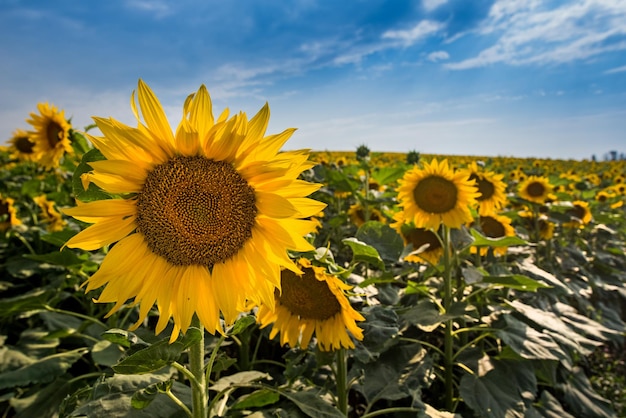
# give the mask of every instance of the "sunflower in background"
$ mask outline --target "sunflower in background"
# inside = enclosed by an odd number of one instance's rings
[[[453,171],[448,165],[447,158],[440,162],[434,159],[429,163],[425,163],[423,168],[415,167],[409,170],[399,182],[398,193],[399,204],[403,209],[403,217],[408,221],[412,221],[416,227],[437,230],[442,223],[451,228],[460,228],[463,224],[471,222],[473,218],[470,209],[475,203],[479,195],[474,181],[470,180],[466,171]]]
[[[489,238],[497,239],[516,235],[515,230],[511,224],[512,220],[505,216],[495,214],[480,216],[478,220],[478,225],[485,236]],[[504,246],[502,247],[494,247],[493,250],[494,254],[499,256],[506,255],[508,247]],[[480,247],[479,253],[482,257],[488,253],[488,247]],[[478,250],[477,247],[471,247],[470,251],[475,254]]]
[[[568,222],[563,223],[563,226],[573,228],[582,228],[586,225],[591,221],[592,217],[591,211],[587,202],[579,200],[575,200],[577,201],[572,202],[572,207],[566,211],[566,215],[570,216],[572,220]]]
[[[350,206],[347,213],[351,221],[357,228],[363,225],[367,221],[376,221],[386,223],[385,217],[380,210],[372,206],[368,206],[366,216],[366,210],[361,204],[357,203]]]
[[[66,224],[61,215],[55,208],[55,203],[47,199],[45,195],[41,195],[32,199],[37,204],[40,209],[41,213],[41,219],[46,226],[47,230],[51,232],[54,232],[63,230]]]
[[[496,212],[503,208],[507,201],[505,192],[507,184],[503,182],[504,174],[497,174],[493,172],[479,169],[476,162],[472,162],[466,169],[469,179],[474,180],[477,188],[480,195],[476,199],[479,206],[479,215],[487,215]]]
[[[544,203],[549,199],[553,198],[552,194],[553,188],[548,178],[541,176],[531,176],[519,184],[518,191],[519,196],[526,200],[540,204]]]
[[[47,103],[39,103],[37,107],[40,114],[30,113],[31,118],[26,121],[33,126],[34,131],[30,133],[30,139],[34,144],[33,152],[38,163],[47,169],[58,167],[61,159],[65,153],[71,153],[72,149],[70,141],[70,135],[71,125],[66,121],[63,110],[58,111],[56,107],[52,106]]]
[[[20,129],[16,129],[9,141],[9,149],[10,157],[22,161],[35,161],[37,157],[34,150],[35,143],[31,141],[29,133],[27,131]]]
[[[307,348],[314,333],[320,350],[327,351],[355,347],[352,337],[358,340],[364,339],[362,329],[357,326],[356,322],[366,320],[363,316],[352,308],[345,292],[352,288],[336,277],[328,274],[324,268],[312,265],[310,261],[300,257],[298,264],[302,271],[302,275],[286,269],[282,271],[280,291],[275,289],[275,308],[273,309],[265,305],[259,307],[257,319],[262,328],[272,325],[270,340],[280,333],[280,345],[288,344],[292,347]]]
[[[278,152],[295,130],[288,129],[279,134],[264,136],[269,120],[269,107],[267,103],[250,121],[243,112],[230,117],[227,109],[215,120],[210,97],[204,85],[185,101],[182,120],[173,134],[160,103],[150,88],[139,79],[137,95],[138,107],[132,94],[132,106],[139,125],[136,129],[112,119],[93,118],[104,137],[88,137],[107,159],[88,163],[94,169],[82,180],[94,183],[106,192],[126,197],[85,203],[63,211],[79,220],[94,224],[66,242],[67,247],[94,250],[116,243],[107,254],[97,272],[87,280],[86,291],[105,286],[97,302],[115,303],[108,315],[115,313],[130,299],[139,306],[139,317],[132,329],[139,327],[155,304],[160,312],[156,332],[161,333],[172,317],[175,322],[170,341],[187,330],[194,314],[211,334],[223,330],[220,314],[228,325],[233,323],[248,303],[274,308],[274,292],[281,287],[281,268],[300,275],[301,269],[290,259],[287,250],[308,252],[315,249],[304,237],[316,229],[317,222],[308,218],[318,214],[326,205],[305,197],[322,186],[298,179],[300,173],[316,165],[308,160],[308,151]]]
[[[390,225],[402,237],[405,247],[411,245],[412,251],[402,259],[406,261],[414,263],[429,263],[433,265],[437,265],[443,255],[443,249],[441,241],[436,233],[429,229],[415,227],[413,223],[404,221],[403,212],[397,212],[393,218],[395,222]]]
[[[12,198],[0,196],[0,232],[4,232],[11,227],[16,226],[21,224],[21,222],[17,215],[16,209],[14,205],[15,201]]]

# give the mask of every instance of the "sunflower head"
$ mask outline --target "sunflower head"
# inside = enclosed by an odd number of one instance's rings
[[[548,178],[539,176],[530,176],[519,185],[519,196],[529,201],[541,204],[545,203],[551,196],[553,189],[553,185],[551,185]]]
[[[362,330],[356,325],[356,321],[363,321],[364,317],[352,308],[345,292],[351,288],[335,276],[329,275],[323,267],[313,266],[309,260],[302,258],[297,262],[302,271],[301,275],[288,270],[283,270],[281,276],[281,290],[275,290],[275,309],[273,310],[264,305],[260,306],[257,318],[262,328],[272,324],[271,339],[280,333],[280,340],[282,345],[288,344],[292,347],[307,347],[314,333],[319,347],[323,352],[342,348],[355,348],[351,336],[361,341],[363,337]]]
[[[31,118],[26,121],[33,126],[34,131],[30,133],[30,140],[34,143],[33,152],[38,163],[47,168],[53,168],[58,166],[61,159],[65,153],[73,152],[70,141],[70,134],[71,126],[65,118],[63,110],[59,111],[56,107],[45,103],[38,103],[38,109],[39,113],[30,113]]]
[[[301,173],[314,166],[307,151],[279,152],[294,130],[290,129],[275,135],[264,135],[269,122],[269,106],[265,105],[251,120],[243,112],[230,117],[227,110],[214,119],[210,96],[203,85],[185,101],[182,120],[173,133],[160,103],[150,88],[140,80],[136,97],[132,95],[131,105],[138,122],[136,129],[112,119],[94,118],[103,137],[89,136],[90,140],[106,159],[89,163],[93,170],[82,177],[84,184],[93,183],[114,198],[81,204],[63,212],[92,225],[69,240],[67,247],[95,250],[113,244],[99,269],[87,282],[86,291],[105,286],[97,302],[115,303],[109,314],[116,312],[130,299],[140,308],[134,328],[140,326],[156,303],[159,315],[156,331],[161,332],[172,317],[174,326],[171,336],[172,341],[190,326],[192,316],[197,315],[204,327],[211,333],[222,330],[222,320],[230,325],[250,303],[274,306],[274,291],[280,288],[281,268],[300,274],[300,268],[290,259],[288,251],[310,251],[314,249],[305,237],[316,229],[317,221],[310,219],[324,209],[326,205],[305,197],[321,186],[298,179]]]
[[[16,129],[9,141],[10,146],[9,151],[12,158],[17,159],[21,161],[35,161],[36,157],[35,151],[34,149],[35,143],[32,141],[28,132],[21,129]]]
[[[490,214],[492,215],[480,216],[478,223],[483,234],[487,237],[497,239],[516,235],[515,231],[511,224],[511,219],[505,216],[494,214]],[[495,247],[493,251],[495,255],[505,255],[507,251],[507,247]],[[480,255],[486,255],[488,251],[488,247],[480,247]],[[476,252],[476,248],[472,247],[472,252]]]
[[[393,218],[395,222],[391,225],[398,233],[402,237],[405,247],[410,245],[412,251],[404,257],[404,260],[413,263],[429,263],[437,266],[443,254],[443,248],[440,240],[438,236],[433,230],[415,227],[412,222],[406,222],[402,216],[403,212],[397,212]]]
[[[370,206],[367,207],[367,209],[362,205],[357,203],[350,206],[348,211],[348,215],[352,223],[358,227],[362,226],[365,222],[370,221],[376,221],[386,223],[386,220],[383,214],[377,208]]]
[[[398,198],[403,209],[405,219],[414,223],[416,227],[437,230],[440,224],[453,228],[459,228],[462,224],[472,221],[470,207],[475,204],[479,194],[473,181],[469,180],[467,172],[463,171],[456,172],[449,168],[447,160],[439,162],[434,158],[430,164],[425,163],[423,168],[415,167],[407,172],[401,180],[398,190]]]
[[[17,215],[16,209],[14,205],[14,201],[12,198],[0,196],[0,232],[4,232],[11,227],[16,226],[21,224],[21,222]]]
[[[570,215],[571,221],[563,224],[563,226],[570,227],[583,227],[591,221],[592,217],[591,211],[587,202],[578,200],[573,202],[572,203],[572,207],[566,211],[566,215]]]
[[[61,214],[55,209],[55,205],[53,201],[48,200],[45,195],[41,195],[32,199],[39,206],[40,210],[41,218],[43,222],[46,226],[47,230],[51,232],[60,231],[64,229],[66,223]]]

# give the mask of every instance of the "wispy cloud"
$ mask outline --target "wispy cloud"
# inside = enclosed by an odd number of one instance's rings
[[[449,54],[445,51],[435,51],[428,54],[427,59],[430,61],[435,62],[449,59],[450,58]]]
[[[626,72],[626,65],[625,65],[623,66],[622,66],[610,69],[604,72],[604,74],[611,74],[623,72]]]
[[[428,12],[433,10],[446,3],[447,3],[448,0],[423,0],[422,2],[422,6],[424,10]]]
[[[382,34],[382,39],[387,39],[399,41],[406,46],[410,46],[432,34],[441,30],[444,26],[444,24],[440,22],[429,20],[422,20],[410,29],[402,30],[389,30]]]
[[[126,3],[127,7],[149,13],[153,14],[157,18],[162,18],[172,14],[171,4],[165,1],[161,0],[131,0]]]
[[[494,44],[479,52],[476,56],[461,61],[445,64],[447,68],[459,70],[486,66],[497,63],[503,63],[511,65],[539,65],[565,63],[589,58],[615,51],[626,50],[626,3],[622,0],[581,0],[567,3],[552,9],[546,8],[545,3],[537,0],[499,0],[492,7],[487,19],[475,35],[486,37],[495,37]]]

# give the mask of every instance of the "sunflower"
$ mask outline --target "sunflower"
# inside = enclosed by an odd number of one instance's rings
[[[518,190],[519,196],[529,201],[541,204],[545,203],[551,196],[553,189],[553,187],[547,178],[539,176],[530,176],[520,184]]]
[[[386,220],[384,216],[377,208],[369,206],[367,209],[367,217],[366,214],[366,210],[362,205],[357,203],[350,206],[348,210],[348,215],[353,224],[359,227],[363,225],[366,221],[376,221],[386,223]]]
[[[413,263],[429,263],[437,266],[443,254],[443,249],[441,242],[436,233],[429,229],[421,228],[416,228],[412,222],[407,223],[402,216],[403,212],[397,212],[393,218],[396,222],[389,225],[396,230],[402,238],[405,246],[411,245],[413,251],[404,257],[404,260]]]
[[[329,351],[341,348],[355,348],[350,335],[359,340],[363,340],[363,331],[356,325],[356,321],[364,321],[364,317],[352,308],[344,292],[352,288],[338,278],[327,274],[324,268],[312,265],[309,260],[302,258],[297,261],[303,273],[299,274],[289,270],[283,270],[281,276],[281,290],[275,289],[275,309],[263,305],[258,308],[257,320],[263,328],[273,323],[269,338],[273,338],[280,332],[280,345],[288,344],[292,347],[307,347],[314,333],[319,347],[323,351]]]
[[[548,220],[547,217],[541,216],[538,221],[539,233],[539,239],[549,240],[553,238],[555,226],[554,222]]]
[[[583,227],[591,221],[592,215],[588,203],[584,201],[577,200],[572,203],[572,207],[565,213],[573,219],[569,222],[565,222],[562,226],[575,228],[578,227]]]
[[[36,155],[34,149],[35,144],[31,140],[29,135],[27,131],[20,129],[14,131],[13,135],[9,141],[10,146],[9,150],[11,158],[17,159],[23,161],[36,161]]]
[[[66,224],[61,215],[54,207],[54,202],[47,199],[45,195],[42,195],[37,197],[33,198],[33,200],[39,207],[41,211],[42,220],[47,226],[47,230],[51,232],[59,231],[63,230]]]
[[[504,206],[507,200],[505,193],[506,185],[503,180],[504,175],[495,173],[490,171],[485,171],[479,170],[476,162],[472,162],[466,170],[470,180],[474,180],[480,194],[477,198],[479,206],[479,215],[487,215],[496,212]]]
[[[315,165],[308,160],[308,151],[278,152],[295,130],[290,128],[279,134],[264,136],[270,117],[267,103],[250,121],[244,112],[228,118],[228,109],[215,121],[209,94],[204,85],[185,101],[182,119],[174,135],[158,99],[145,83],[138,80],[138,109],[133,92],[131,104],[139,125],[136,129],[112,119],[93,118],[104,137],[88,136],[94,145],[107,159],[88,163],[94,169],[83,180],[94,183],[108,193],[125,197],[81,204],[64,212],[92,225],[69,240],[67,247],[93,250],[115,243],[97,272],[87,280],[86,292],[106,285],[97,302],[116,302],[108,315],[118,311],[129,298],[139,306],[139,317],[132,329],[138,328],[156,302],[160,315],[155,332],[160,333],[172,317],[174,322],[171,340],[187,330],[195,313],[208,332],[222,331],[220,311],[227,325],[233,323],[248,302],[274,307],[274,290],[280,287],[281,267],[297,273],[302,272],[289,257],[287,251],[309,251],[315,249],[304,237],[316,229],[317,222],[307,218],[318,214],[326,205],[305,197],[321,187],[297,178],[303,171]]]
[[[478,223],[483,234],[487,237],[497,239],[516,235],[515,230],[511,224],[511,219],[505,216],[494,214],[479,217]],[[505,255],[507,251],[507,246],[502,247],[494,247],[493,251],[495,255]],[[485,256],[488,252],[488,247],[480,247],[480,255]],[[470,252],[476,253],[476,248],[472,247]]]
[[[39,164],[47,168],[51,168],[58,167],[60,160],[66,152],[72,152],[69,136],[71,125],[66,121],[63,110],[58,111],[56,107],[52,106],[47,103],[38,103],[39,114],[33,113],[29,115],[33,118],[26,121],[33,126],[35,130],[30,134],[30,138],[34,145],[33,151]]]
[[[479,194],[473,182],[469,180],[467,172],[461,171],[454,172],[449,168],[447,160],[439,162],[434,158],[430,164],[425,163],[423,168],[415,167],[408,171],[399,182],[398,193],[399,204],[403,209],[403,217],[408,221],[413,221],[416,227],[437,230],[441,223],[452,228],[459,228],[462,224],[472,221],[472,216],[470,210],[470,206],[474,205]]]
[[[12,198],[0,196],[0,232],[3,232],[10,228],[10,227],[19,225],[22,223],[17,216],[16,210],[14,205],[14,201]]]

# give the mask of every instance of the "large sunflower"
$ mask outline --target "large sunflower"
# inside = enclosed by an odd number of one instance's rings
[[[52,106],[47,103],[39,103],[37,107],[40,114],[30,113],[31,118],[26,121],[33,126],[35,130],[30,135],[31,141],[35,144],[33,150],[36,156],[38,163],[47,168],[51,168],[58,167],[60,160],[66,152],[72,152],[72,149],[69,137],[71,125],[66,121],[63,110],[58,111],[56,107]]]
[[[129,299],[139,306],[139,318],[133,327],[139,327],[156,302],[160,315],[156,330],[159,334],[173,316],[172,341],[189,327],[194,313],[210,333],[221,330],[220,311],[227,324],[232,323],[248,302],[274,307],[274,290],[280,287],[281,267],[297,273],[301,272],[286,251],[308,251],[314,249],[304,237],[316,228],[316,222],[305,218],[318,214],[326,205],[305,197],[321,186],[297,179],[301,172],[315,165],[308,160],[308,151],[278,152],[294,131],[290,129],[275,135],[265,136],[270,114],[267,104],[249,121],[244,112],[229,118],[227,109],[214,121],[210,97],[204,85],[185,101],[183,117],[174,135],[158,99],[147,85],[140,80],[138,86],[138,109],[133,92],[131,104],[138,122],[136,129],[112,119],[93,118],[104,137],[89,137],[107,160],[88,163],[94,170],[84,178],[112,194],[119,194],[125,198],[89,202],[64,211],[67,215],[94,224],[68,241],[66,246],[94,250],[117,242],[108,253],[99,269],[87,282],[87,291],[106,285],[97,302],[116,302],[109,315],[117,311]]]
[[[479,215],[487,215],[499,211],[505,204],[507,200],[505,192],[506,184],[503,180],[504,175],[488,171],[480,170],[476,162],[472,162],[466,170],[468,172],[470,180],[474,180],[479,193],[477,199],[479,206]]]
[[[551,196],[553,189],[553,185],[551,185],[548,178],[540,176],[529,176],[527,179],[520,183],[518,190],[519,196],[529,201],[541,204],[545,203]]]
[[[425,163],[423,168],[415,167],[407,172],[401,180],[398,190],[398,198],[403,209],[403,217],[408,221],[413,221],[416,227],[437,230],[441,223],[452,228],[459,228],[462,224],[472,221],[470,206],[474,204],[479,194],[473,182],[469,180],[467,172],[463,171],[455,172],[449,168],[447,160],[439,162],[434,158],[430,164]]]
[[[292,347],[307,347],[314,333],[319,347],[323,352],[343,348],[354,348],[354,344],[349,334],[361,341],[363,337],[363,331],[356,325],[356,321],[363,321],[364,317],[351,307],[350,303],[345,294],[351,287],[343,282],[338,278],[327,274],[324,268],[311,265],[309,260],[302,258],[297,262],[302,268],[302,275],[283,269],[281,277],[281,291],[275,290],[275,296],[276,300],[274,309],[265,305],[261,305],[256,318],[263,328],[273,323],[269,338],[273,338],[280,332],[281,345],[288,344]]]
[[[14,131],[13,135],[9,141],[10,146],[9,151],[12,158],[17,159],[23,161],[35,161],[37,156],[36,156],[34,148],[35,144],[31,141],[29,133],[26,130],[18,129]]]
[[[0,232],[3,232],[10,228],[10,227],[20,225],[21,223],[20,219],[17,216],[16,210],[14,205],[14,201],[12,198],[0,196]]]

